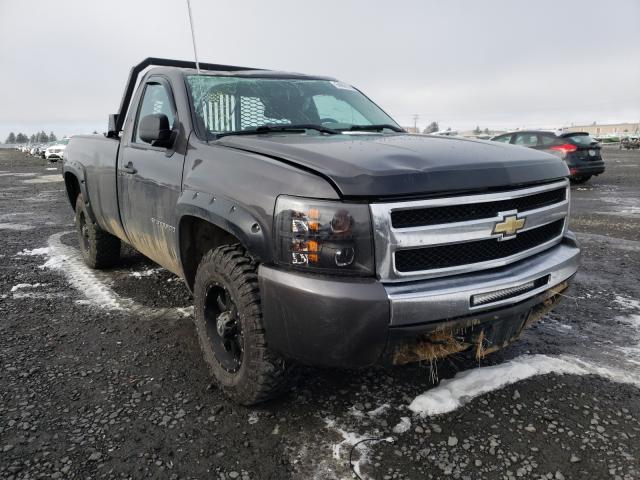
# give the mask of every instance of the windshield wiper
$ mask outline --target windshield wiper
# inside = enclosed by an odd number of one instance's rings
[[[381,131],[385,129],[391,130],[395,132],[405,132],[405,130],[397,126],[390,124],[377,124],[373,125],[353,125],[349,128],[340,130],[347,131]]]
[[[230,135],[251,135],[275,132],[300,132],[302,133],[307,130],[315,130],[321,133],[332,134],[339,134],[339,131],[321,125],[311,124],[288,124],[284,125],[265,125],[259,126],[254,129],[225,132],[217,133],[217,138]]]

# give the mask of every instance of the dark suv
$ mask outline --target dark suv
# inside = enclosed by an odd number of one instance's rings
[[[554,154],[565,160],[570,170],[570,178],[573,183],[583,183],[587,181],[594,175],[598,175],[604,172],[605,168],[603,159],[601,155],[601,147],[598,141],[594,139],[586,132],[570,132],[559,134],[546,131],[518,131],[502,134],[494,137],[490,140],[509,144],[532,148]]]

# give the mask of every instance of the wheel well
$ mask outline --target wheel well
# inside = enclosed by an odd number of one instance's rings
[[[66,188],[67,194],[72,207],[75,211],[76,204],[76,200],[81,191],[79,182],[77,178],[74,174],[67,172],[64,177]]]
[[[240,243],[238,239],[233,235],[225,230],[207,221],[197,217],[190,216],[186,216],[181,219],[179,228],[180,236],[179,241],[180,253],[185,279],[190,289],[193,290],[197,268],[203,256],[209,251],[222,245]]]

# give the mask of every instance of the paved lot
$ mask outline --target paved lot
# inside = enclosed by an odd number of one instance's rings
[[[583,266],[565,300],[555,312],[527,331],[519,342],[483,361],[482,370],[459,357],[438,366],[439,379],[448,379],[465,370],[483,373],[472,386],[487,393],[463,400],[461,408],[436,416],[415,415],[408,407],[420,393],[444,393],[462,380],[435,386],[428,366],[352,371],[306,369],[290,393],[278,401],[250,409],[234,406],[212,385],[199,352],[191,316],[189,294],[178,279],[133,252],[127,252],[120,268],[98,273],[87,270],[78,258],[71,215],[58,168],[15,152],[0,152],[0,478],[196,478],[219,479],[351,478],[350,459],[362,478],[455,478],[640,479],[640,183],[640,153],[606,149],[607,173],[573,190],[573,226],[584,248]],[[543,374],[492,390],[491,383],[533,369]]]

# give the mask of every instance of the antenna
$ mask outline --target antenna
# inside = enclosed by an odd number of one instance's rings
[[[190,0],[186,0],[188,9],[189,20],[191,32],[195,61],[197,73],[199,76],[200,72],[200,71],[197,53],[195,37],[193,22],[191,9]]]

